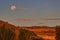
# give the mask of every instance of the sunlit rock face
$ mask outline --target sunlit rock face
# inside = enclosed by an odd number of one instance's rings
[[[16,6],[14,5],[13,5],[9,8],[13,11],[16,10]]]

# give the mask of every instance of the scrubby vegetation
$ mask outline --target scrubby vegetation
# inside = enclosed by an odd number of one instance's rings
[[[60,40],[60,26],[56,26],[56,40]]]
[[[42,38],[32,38],[32,40],[45,40]]]
[[[36,34],[35,33],[24,29],[20,29],[20,33],[19,38],[21,40],[33,40],[31,38],[33,37],[31,36],[36,36]]]

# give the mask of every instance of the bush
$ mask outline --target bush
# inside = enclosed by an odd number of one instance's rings
[[[32,40],[45,40],[42,38],[32,38]]]
[[[56,26],[56,40],[60,40],[60,26]]]
[[[19,40],[31,40],[32,35],[33,36],[36,36],[35,33],[28,30],[22,29],[20,29]]]

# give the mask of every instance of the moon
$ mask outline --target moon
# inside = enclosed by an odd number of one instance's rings
[[[13,5],[9,8],[13,11],[17,9],[15,5]]]

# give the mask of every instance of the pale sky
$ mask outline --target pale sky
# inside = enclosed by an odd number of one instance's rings
[[[37,26],[35,25],[40,26],[38,25],[52,26],[59,25],[60,23],[60,0],[0,0],[0,20],[6,21],[14,25],[19,26]],[[16,11],[11,11],[10,6],[13,6],[11,5],[15,5],[17,9]]]

